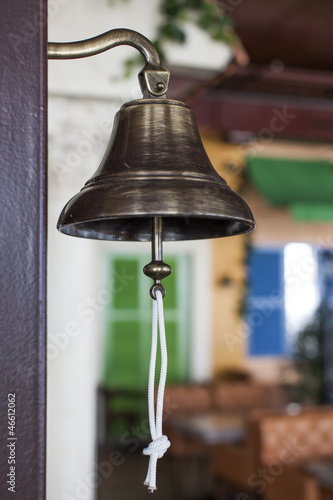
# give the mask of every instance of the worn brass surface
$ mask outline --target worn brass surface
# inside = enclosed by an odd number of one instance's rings
[[[146,64],[156,68],[161,65],[159,55],[155,47],[148,39],[138,32],[127,29],[114,29],[95,37],[81,41],[65,43],[60,43],[48,42],[48,59],[68,59],[88,57],[108,50],[114,47],[122,45],[127,45],[132,46],[138,50],[144,56]]]
[[[256,226],[251,211],[243,199],[231,190],[211,165],[201,141],[193,112],[183,103],[167,99],[156,98],[133,101],[125,104],[116,115],[113,131],[107,150],[98,169],[82,190],[67,203],[59,218],[58,227],[64,233],[75,236],[99,239],[123,241],[152,241],[151,220],[155,216],[163,218],[163,240],[182,240],[221,237],[248,232]]]

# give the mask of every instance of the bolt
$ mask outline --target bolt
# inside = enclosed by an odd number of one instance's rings
[[[158,82],[157,84],[156,82],[155,89],[158,91],[163,91],[165,87],[164,83],[162,82]]]

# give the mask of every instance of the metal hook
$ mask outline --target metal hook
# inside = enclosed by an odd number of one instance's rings
[[[170,74],[168,70],[161,66],[160,57],[154,45],[143,35],[135,31],[127,29],[114,29],[95,37],[80,41],[65,43],[60,43],[48,42],[48,59],[71,59],[87,57],[100,53],[120,45],[128,45],[134,47],[141,53],[145,60],[145,65],[139,73],[139,82],[144,97],[164,97],[168,87]]]

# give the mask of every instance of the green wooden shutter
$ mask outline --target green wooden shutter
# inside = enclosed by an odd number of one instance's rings
[[[122,256],[112,254],[109,258],[109,288],[113,291],[106,319],[105,358],[104,381],[105,386],[112,388],[143,389],[147,386],[151,336],[151,300],[149,291],[152,281],[143,274],[142,268],[150,260],[148,255],[128,255]],[[173,272],[164,282],[166,293],[164,304],[166,331],[168,350],[168,372],[167,383],[184,382],[188,380],[189,372],[189,306],[188,302],[189,288],[189,258],[185,255],[179,256],[166,256],[165,261],[172,266]],[[156,365],[159,371],[160,362]]]

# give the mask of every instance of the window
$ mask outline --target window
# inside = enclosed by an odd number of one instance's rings
[[[151,259],[146,255],[111,255],[109,259],[110,287],[112,291],[110,305],[108,309],[106,321],[104,384],[108,387],[118,387],[130,389],[142,389],[147,387],[151,339],[151,299],[148,291],[153,282],[142,273],[142,268]],[[189,375],[189,329],[188,294],[181,292],[184,282],[189,287],[188,257],[183,255],[165,257],[165,261],[172,267],[173,271],[171,275],[165,279],[166,295],[164,301],[164,307],[168,353],[168,370],[167,383],[187,382]],[[157,377],[159,372],[159,356],[158,354]]]
[[[296,337],[301,329],[311,320],[320,304],[321,291],[323,287],[323,250],[317,250],[307,243],[290,243],[280,248],[253,248],[250,253],[249,260],[249,283],[247,319],[249,330],[249,354],[253,356],[261,356],[266,355],[281,356],[291,354]]]

